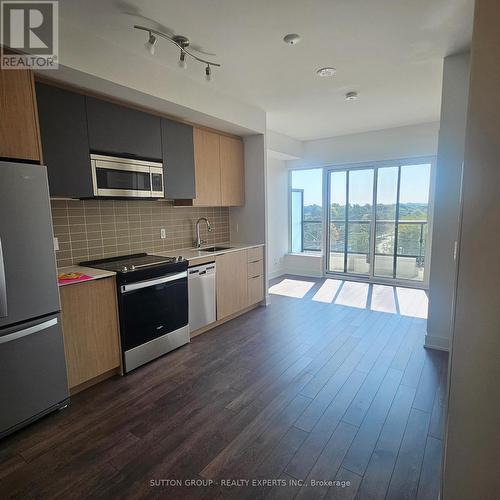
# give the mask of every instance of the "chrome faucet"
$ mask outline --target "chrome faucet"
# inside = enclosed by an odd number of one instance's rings
[[[208,231],[211,232],[212,228],[209,221],[206,217],[200,217],[196,223],[196,239],[194,242],[194,244],[196,248],[200,248],[206,242],[201,239],[200,234],[200,222],[204,221],[206,223]]]

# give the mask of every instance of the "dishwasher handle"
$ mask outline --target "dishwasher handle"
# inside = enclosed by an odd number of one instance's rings
[[[216,264],[214,263],[209,263],[209,264],[197,266],[188,269],[188,279],[193,279],[207,275],[210,275],[215,274],[216,270]]]

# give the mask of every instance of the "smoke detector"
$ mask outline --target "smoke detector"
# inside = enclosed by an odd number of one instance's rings
[[[321,67],[323,68],[319,68],[316,72],[319,76],[324,77],[330,77],[335,75],[336,73],[336,69],[332,67]]]
[[[345,94],[345,99],[348,101],[350,101],[358,99],[358,92],[354,91],[350,91]]]
[[[287,44],[291,45],[295,45],[300,42],[301,38],[300,35],[296,34],[288,34],[283,37],[283,41]]]

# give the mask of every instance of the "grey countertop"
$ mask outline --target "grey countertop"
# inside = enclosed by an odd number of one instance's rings
[[[192,264],[196,264],[197,260],[206,262],[207,259],[226,253],[258,247],[264,246],[264,244],[253,244],[231,243],[218,243],[214,245],[205,246],[206,249],[213,246],[222,247],[228,247],[227,249],[214,252],[208,252],[191,248],[186,248],[163,252],[153,252],[151,254],[168,257],[176,257],[181,256]],[[74,265],[73,266],[63,267],[57,269],[58,274],[65,273],[71,273],[75,272],[90,276],[91,280],[69,282],[67,283],[59,283],[59,286],[65,286],[108,277],[115,276],[115,272]]]
[[[196,263],[197,260],[205,260],[208,258],[227,253],[251,248],[264,246],[264,244],[231,243],[226,242],[224,243],[218,243],[214,245],[206,245],[200,250],[192,248],[186,248],[163,252],[155,252],[153,254],[168,257],[176,257],[180,256],[192,263]],[[209,248],[214,246],[221,247],[228,247],[227,249],[214,252],[201,251],[204,248]]]

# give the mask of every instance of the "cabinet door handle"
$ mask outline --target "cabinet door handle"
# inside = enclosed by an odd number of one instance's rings
[[[5,275],[5,271],[3,255],[1,237],[0,239],[0,318],[6,317],[8,316],[7,299],[7,292]]]

